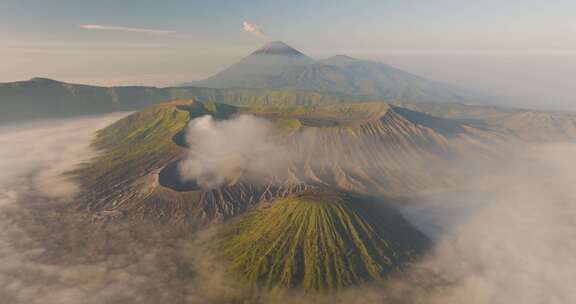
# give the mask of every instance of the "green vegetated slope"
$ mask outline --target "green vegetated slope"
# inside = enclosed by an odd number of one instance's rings
[[[189,119],[189,112],[180,110],[172,105],[162,105],[132,114],[97,132],[96,138],[93,142],[93,147],[100,151],[99,155],[90,161],[84,164],[74,172],[84,188],[98,196],[102,196],[111,189],[128,184],[158,166],[174,158],[183,152],[183,149],[172,142],[172,137],[185,127]]]
[[[214,106],[210,108],[200,103],[193,103],[187,102],[173,102],[152,107],[130,115],[97,132],[92,146],[99,151],[98,155],[90,161],[81,165],[78,169],[72,172],[86,190],[85,196],[91,202],[90,209],[108,208],[112,202],[118,203],[118,195],[122,196],[128,193],[144,198],[148,194],[141,188],[137,191],[133,190],[135,181],[164,166],[171,161],[183,155],[187,151],[173,140],[186,126],[190,118],[210,113],[217,115],[223,115],[220,110],[227,107],[223,105]],[[134,196],[130,200],[137,200]]]
[[[265,199],[301,189],[302,185],[289,185],[276,187],[239,182],[216,189],[196,189],[179,191],[161,184],[159,180],[162,171],[167,168],[176,168],[175,162],[187,156],[187,148],[182,139],[185,128],[190,119],[209,114],[219,119],[225,119],[242,109],[229,105],[217,103],[202,103],[188,100],[161,104],[133,114],[99,131],[93,144],[99,151],[99,155],[86,163],[72,173],[85,190],[80,194],[78,201],[81,208],[108,215],[120,215],[134,219],[148,218],[165,222],[181,223],[194,227],[225,219],[243,212]]]
[[[303,106],[324,105],[338,103],[362,102],[374,100],[374,97],[364,96],[349,96],[344,94],[299,90],[287,90],[256,88],[227,88],[219,89],[200,87],[174,87],[165,89],[172,99],[196,99],[200,101],[217,102],[234,105],[249,106]]]
[[[277,200],[269,208],[252,212],[223,228],[217,240],[225,258],[229,260],[231,271],[245,282],[268,286],[301,287],[307,290],[325,290],[336,289],[369,281],[380,280],[421,254],[428,244],[426,237],[416,230],[396,212],[378,202],[340,192],[317,190],[308,191]]]

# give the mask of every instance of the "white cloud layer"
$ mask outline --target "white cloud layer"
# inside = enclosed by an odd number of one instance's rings
[[[152,35],[167,35],[176,33],[174,31],[158,29],[138,28],[118,26],[103,25],[91,24],[83,24],[79,27],[86,30],[89,30],[116,31],[134,33],[140,33]]]

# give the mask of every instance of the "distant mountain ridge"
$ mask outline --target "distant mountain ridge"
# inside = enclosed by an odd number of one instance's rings
[[[323,94],[312,92],[292,92],[279,90],[259,89],[219,89],[196,87],[172,87],[164,88],[136,86],[106,87],[67,83],[45,78],[34,78],[29,80],[6,83],[0,83],[0,124],[21,120],[71,117],[81,115],[95,115],[121,111],[132,111],[139,110],[151,105],[177,99],[194,99],[234,104],[281,105],[313,105],[346,101],[362,101],[366,98],[351,98],[338,94]]]
[[[394,101],[435,102],[487,103],[493,98],[423,78],[390,66],[380,62],[358,59],[343,55],[338,55],[322,60],[314,60],[290,46],[280,41],[273,41],[268,43],[230,67],[204,80],[187,83],[189,85],[217,88],[260,88],[301,90],[338,93],[342,94],[368,96]]]
[[[249,88],[168,87],[164,88],[138,86],[106,87],[67,83],[45,78],[34,78],[29,80],[7,83],[0,83],[0,125],[18,121],[72,117],[83,115],[97,115],[123,111],[136,111],[152,105],[173,100],[186,99],[246,106],[287,107],[303,106],[308,107],[321,107],[342,103],[375,102],[392,104],[415,111],[455,120],[483,128],[495,128],[508,131],[527,140],[548,141],[576,140],[576,115],[572,113],[537,111],[501,108],[493,106],[476,106],[455,102],[433,102],[395,101],[370,96],[283,89]],[[331,59],[333,65],[346,65],[350,58],[343,56],[336,56]]]

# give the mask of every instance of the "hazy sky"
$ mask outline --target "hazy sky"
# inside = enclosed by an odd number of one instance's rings
[[[76,82],[103,84],[143,84],[168,85],[201,78],[210,75],[236,61],[263,43],[263,39],[242,30],[243,20],[259,25],[272,39],[282,40],[310,55],[320,57],[343,53],[358,57],[377,59],[421,75],[516,98],[525,106],[540,102],[539,106],[576,109],[574,74],[576,63],[576,2],[572,0],[348,0],[303,0],[281,1],[247,0],[179,1],[119,0],[80,1],[76,0],[0,0],[0,81],[12,81],[41,76]]]

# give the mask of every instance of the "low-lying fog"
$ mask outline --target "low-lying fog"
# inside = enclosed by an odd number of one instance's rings
[[[394,303],[558,303],[576,303],[576,293],[573,288],[576,275],[576,143],[534,146],[495,169],[478,170],[466,189],[432,197],[400,207],[407,218],[431,236],[437,244],[434,250],[415,267],[413,275],[396,279],[385,286],[353,288],[336,296],[344,303],[363,303],[374,301],[390,300]],[[160,238],[140,227],[148,234],[142,239],[126,227],[115,228],[103,227],[102,232],[68,223],[50,208],[68,199],[78,190],[73,183],[57,176],[93,153],[88,146],[93,132],[119,118],[121,114],[107,116],[33,123],[0,127],[0,303],[205,303],[211,301],[194,284],[194,274],[190,272],[175,239],[169,246],[165,237]],[[72,244],[71,248],[87,248],[76,252],[60,247]],[[302,302],[302,298],[294,297],[285,302]],[[426,281],[443,283],[431,287]]]
[[[452,282],[450,286],[432,297],[437,303],[576,303],[576,293],[573,288],[576,276],[576,187],[576,144],[552,144],[530,148],[499,170],[481,173],[479,179],[471,182],[470,191],[430,199],[403,209],[406,216],[439,242],[431,257],[424,261],[425,265]]]

